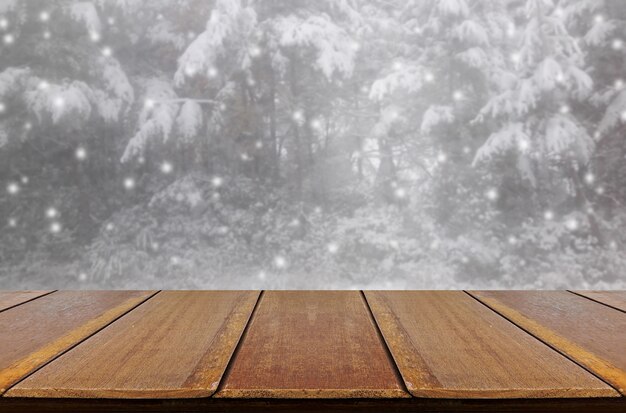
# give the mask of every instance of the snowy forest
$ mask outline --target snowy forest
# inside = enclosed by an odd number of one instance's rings
[[[617,0],[0,0],[0,288],[570,288],[589,289],[626,288],[626,1]]]

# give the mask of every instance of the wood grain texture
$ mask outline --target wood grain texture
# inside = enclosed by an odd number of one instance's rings
[[[90,335],[96,332],[150,297],[154,292],[136,291],[62,291],[45,296],[0,313],[0,394],[4,393],[10,386],[42,366]]]
[[[355,291],[270,291],[263,295],[220,389],[213,397],[244,398],[369,398],[408,397],[383,343],[361,294]]]
[[[103,398],[180,398],[209,397],[214,393],[257,301],[260,292],[224,291],[167,291],[160,293],[149,301],[77,347],[60,357],[8,391],[6,397]]]
[[[473,291],[472,295],[516,324],[586,368],[614,387],[623,394],[626,387],[626,314],[590,300],[565,291]]]
[[[621,290],[619,291],[588,291],[573,291],[574,293],[606,305],[614,308],[623,312],[626,312],[626,291]]]
[[[620,396],[613,389],[569,360],[490,310],[463,292],[455,291],[395,291],[383,292],[367,291],[365,295],[408,389],[415,397],[438,398],[544,398],[601,397]]]
[[[32,300],[50,293],[52,291],[16,291],[0,290],[0,312]]]

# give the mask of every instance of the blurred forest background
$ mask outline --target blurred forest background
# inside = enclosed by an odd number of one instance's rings
[[[626,288],[626,1],[615,0],[0,0],[0,287],[11,288]]]

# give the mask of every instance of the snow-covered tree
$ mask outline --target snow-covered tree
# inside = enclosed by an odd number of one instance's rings
[[[519,17],[519,27],[513,35],[509,57],[499,68],[502,72],[501,78],[507,80],[498,86],[499,91],[490,99],[475,119],[476,123],[493,122],[500,127],[494,131],[476,153],[474,164],[479,165],[510,156],[516,163],[519,177],[525,184],[535,188],[535,205],[539,208],[555,208],[584,189],[581,184],[580,176],[588,167],[595,145],[581,108],[593,91],[593,80],[586,71],[585,52],[582,48],[580,39],[570,32],[567,21],[573,11],[566,3],[547,0],[526,0],[523,12]],[[567,185],[563,187],[564,178]]]

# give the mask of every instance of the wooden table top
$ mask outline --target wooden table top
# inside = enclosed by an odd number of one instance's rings
[[[111,291],[0,291],[0,412],[73,411],[285,411],[301,410],[374,411],[551,411],[626,411],[626,292],[574,291]]]

